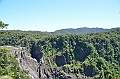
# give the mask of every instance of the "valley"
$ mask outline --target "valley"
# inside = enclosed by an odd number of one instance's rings
[[[92,33],[82,34],[52,34],[47,32],[31,31],[11,30],[1,30],[0,33],[0,42],[1,40],[0,46],[2,46],[2,48],[8,49],[10,54],[12,54],[17,60],[21,69],[25,71],[25,73],[29,75],[32,79],[119,79],[120,77],[120,28],[116,28],[116,29],[103,32]],[[2,68],[2,64],[0,64],[1,69]],[[6,73],[6,76],[7,75],[12,76],[10,75]],[[14,78],[17,79],[22,79],[20,78]],[[0,74],[1,75],[5,75],[5,74]],[[1,55],[3,54],[2,52]]]

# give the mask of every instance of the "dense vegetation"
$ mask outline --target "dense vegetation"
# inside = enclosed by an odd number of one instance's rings
[[[0,31],[0,41],[1,41],[0,45],[4,45],[21,46],[28,46],[33,47],[33,45],[36,45],[40,47],[41,51],[45,52],[44,53],[44,56],[51,61],[52,61],[51,63],[52,67],[65,67],[70,68],[70,72],[72,73],[74,69],[80,70],[73,73],[77,73],[79,75],[84,73],[87,76],[94,77],[92,78],[99,79],[116,79],[120,78],[120,28],[117,29],[111,31],[95,33],[85,34],[58,34],[60,35],[55,34],[51,34],[42,32],[32,31],[22,31],[18,30],[6,31]],[[62,58],[62,56],[66,58],[62,59],[65,61],[63,63],[62,60],[56,61],[58,60],[57,58],[61,56]],[[65,72],[64,69],[63,72]]]
[[[25,47],[26,46],[30,46],[39,40],[41,40],[46,37],[49,37],[50,34],[48,33],[36,31],[26,31],[14,30],[10,30],[4,31],[6,30],[0,30],[0,42],[1,40],[0,46],[7,45],[16,46],[20,46]]]
[[[29,79],[31,78],[28,76],[27,75],[25,72],[26,71],[21,70],[17,61],[9,52],[10,51],[2,47],[0,47],[0,79]],[[4,77],[5,75],[5,78]]]
[[[98,78],[103,79],[101,78],[113,79],[117,79],[120,75],[120,29],[115,29],[117,30],[107,32],[95,33],[88,34],[84,35],[61,35],[48,38],[47,38],[44,40],[38,42],[37,45],[39,45],[42,51],[44,51],[45,55],[46,56],[51,59],[56,57],[56,55],[62,56],[63,55],[67,52],[69,57],[68,56],[69,60],[62,64],[61,65],[56,63],[57,66],[66,65],[66,66],[70,66],[70,68],[80,68],[80,72],[84,72],[84,74],[91,77]]]
[[[110,29],[96,28],[90,28],[85,27],[81,28],[77,28],[75,29],[71,28],[65,29],[57,30],[54,32],[52,33],[56,34],[54,33],[61,34],[70,33],[73,34],[71,33],[78,34],[82,34],[93,33],[94,31],[94,33],[107,31],[110,30],[114,29],[115,28]]]

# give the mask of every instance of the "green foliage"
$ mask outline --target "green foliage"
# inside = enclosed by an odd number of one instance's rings
[[[35,44],[40,47],[41,51],[44,52],[45,57],[49,59],[50,64],[51,62],[51,66],[56,67],[57,65],[55,60],[56,56],[63,56],[67,62],[64,66],[70,67],[70,71],[72,74],[74,69],[78,69],[80,71],[75,73],[79,74],[82,73],[83,73],[88,76],[92,77],[96,79],[116,79],[120,78],[120,28],[117,28],[117,29],[106,32],[93,33],[85,34],[51,34],[42,32],[32,31],[21,31],[17,30],[7,31],[0,31],[0,41],[1,41],[0,45],[4,45],[23,46],[30,46],[30,47],[34,44]],[[7,65],[7,64],[3,65],[0,65],[3,67]],[[67,53],[67,55],[64,54]],[[6,59],[5,57],[4,59]],[[0,69],[2,69],[1,67]],[[7,71],[6,72],[7,74]]]
[[[52,38],[48,38],[44,40],[40,40],[37,44],[41,46],[40,47],[47,45],[44,50],[43,48],[42,51],[52,59],[52,57],[54,62],[54,57],[57,55],[62,55],[67,51],[69,55],[69,59],[70,63],[69,63],[64,66],[69,66],[74,69],[75,68],[80,68],[85,74],[85,75],[100,79],[106,78],[110,79],[109,78],[115,79],[119,78],[120,72],[120,53],[120,30],[119,28],[113,31],[104,32],[96,33],[92,33],[84,35],[67,34],[63,35],[55,36]],[[48,53],[49,50],[45,50],[48,49],[54,50],[53,55],[54,56],[49,56]],[[49,46],[48,43],[52,45],[53,46]],[[46,41],[48,42],[43,42]],[[76,62],[79,61],[81,62]],[[93,74],[88,74],[91,73]],[[79,64],[80,63],[82,64]],[[92,72],[89,72],[90,71]]]
[[[13,30],[0,30],[0,42],[1,40],[0,46],[8,45],[15,46],[23,46],[21,47],[31,46],[36,42],[39,40],[43,40],[42,39],[49,36],[51,34],[45,33],[47,32],[43,33],[45,32],[33,31],[27,31]]]
[[[7,75],[13,78],[10,79],[14,78],[12,79],[29,79],[31,78],[27,77],[26,73],[20,69],[19,65],[16,59],[10,54],[9,55],[9,51],[6,49],[2,47],[0,47],[0,76],[4,76]],[[4,77],[2,78],[4,79]]]

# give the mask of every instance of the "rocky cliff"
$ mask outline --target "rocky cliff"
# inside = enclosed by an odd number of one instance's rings
[[[11,54],[18,60],[19,64],[19,65],[21,68],[21,69],[25,70],[28,75],[33,79],[39,79],[37,69],[38,69],[37,65],[38,66],[37,60],[31,57],[29,53],[28,54],[29,51],[24,47],[17,47],[7,46],[5,47],[9,49]]]
[[[34,52],[33,50],[30,55],[29,50],[29,49],[25,47],[20,47],[4,46],[9,49],[11,54],[18,60],[19,64],[19,65],[21,68],[21,69],[25,70],[27,74],[32,78],[30,79],[83,79],[87,78],[86,76],[82,75],[80,76],[76,74],[79,70],[80,69],[76,69],[72,70],[69,68],[65,66],[62,66],[64,63],[68,63],[68,60],[65,60],[68,58],[64,58],[67,56],[67,53],[63,54],[65,55],[60,56],[56,56],[56,62],[60,64],[57,64],[61,66],[61,67],[57,66],[59,67],[52,67],[51,62],[51,61],[44,57],[44,55],[42,51],[36,46],[33,47]],[[58,61],[62,61],[61,60],[65,62],[60,62]]]

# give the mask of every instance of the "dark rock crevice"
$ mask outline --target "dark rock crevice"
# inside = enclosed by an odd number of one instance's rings
[[[62,66],[69,63],[69,57],[68,52],[65,52],[61,55],[56,55],[55,61],[57,65],[58,66]]]
[[[43,52],[41,51],[39,46],[33,44],[32,49],[31,47],[31,51],[30,54],[31,52],[31,57],[36,59],[38,62],[39,63],[41,58],[43,57]]]

